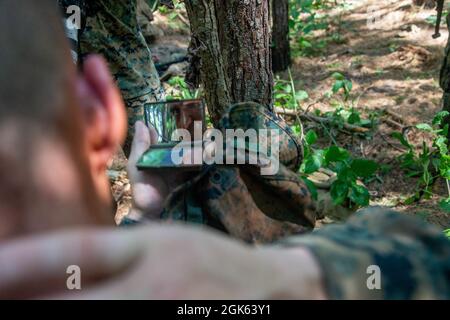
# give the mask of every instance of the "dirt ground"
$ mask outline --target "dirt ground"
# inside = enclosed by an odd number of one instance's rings
[[[348,10],[334,10],[331,14],[332,27],[326,32],[338,32],[341,36],[338,43],[329,43],[324,52],[314,57],[303,57],[295,59],[292,71],[298,87],[308,92],[311,98],[304,103],[324,111],[331,111],[330,99],[323,98],[323,93],[330,90],[334,80],[329,76],[335,72],[340,72],[353,81],[354,88],[351,94],[356,101],[358,110],[367,114],[373,111],[389,114],[385,117],[381,117],[378,127],[369,141],[355,139],[348,136],[341,136],[338,141],[355,155],[376,160],[379,163],[391,166],[390,170],[381,175],[381,181],[372,183],[368,186],[372,196],[371,204],[393,207],[398,211],[422,216],[431,222],[445,228],[450,227],[450,216],[441,212],[438,206],[438,196],[447,196],[447,190],[444,181],[437,181],[434,190],[437,196],[410,206],[402,205],[403,201],[414,193],[415,179],[407,178],[396,160],[402,149],[399,143],[390,137],[393,131],[401,131],[405,127],[431,121],[434,116],[441,108],[442,91],[439,86],[439,72],[448,35],[446,28],[442,27],[440,39],[433,39],[434,27],[426,22],[426,18],[436,14],[435,10],[414,6],[410,0],[401,1],[383,0],[347,0]],[[424,136],[413,131],[407,138],[416,145],[420,145]],[[378,15],[374,24],[367,24],[373,21],[374,12]],[[318,32],[317,38],[325,36],[323,32]]]
[[[335,72],[340,72],[353,81],[352,97],[359,111],[366,115],[374,111],[386,115],[380,117],[379,123],[370,140],[361,139],[347,135],[339,135],[337,143],[350,150],[355,156],[373,159],[379,163],[389,165],[390,169],[380,175],[380,179],[367,185],[373,197],[370,205],[380,205],[392,207],[401,212],[418,215],[443,228],[450,228],[450,215],[441,212],[438,206],[439,196],[447,196],[447,191],[444,181],[438,181],[434,187],[435,197],[410,206],[404,205],[403,201],[414,193],[415,179],[407,178],[400,168],[397,158],[401,152],[401,145],[391,137],[392,132],[401,130],[405,127],[430,121],[441,108],[442,91],[439,87],[439,71],[448,34],[446,27],[442,27],[440,39],[433,39],[434,27],[425,20],[429,17],[436,14],[434,10],[412,5],[412,0],[346,0],[346,8],[338,7],[330,11],[330,28],[326,31],[317,31],[313,37],[318,41],[331,33],[339,34],[339,41],[331,42],[320,52],[312,56],[294,58],[291,69],[297,89],[308,91],[309,99],[303,102],[303,107],[328,111],[333,110],[332,101],[323,94],[331,89],[334,81],[331,76]],[[156,29],[152,45],[153,53],[157,61],[169,59],[186,51],[189,41],[185,16],[177,21],[171,21],[166,16],[156,13],[153,25]],[[126,161],[122,156],[118,156],[109,171],[115,197],[118,201],[118,221],[127,213],[131,202],[131,192],[124,168]],[[412,143],[419,145],[424,137],[413,131],[408,137]],[[288,79],[288,73],[281,73],[279,78]],[[373,20],[374,11],[377,17],[373,24],[367,22]]]

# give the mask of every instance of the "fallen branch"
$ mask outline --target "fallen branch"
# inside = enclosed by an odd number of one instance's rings
[[[403,124],[406,126],[410,126],[410,125],[405,119],[405,118],[398,114],[397,114],[390,110],[386,108],[380,108],[382,109],[378,109],[383,113],[384,113],[389,116],[395,120],[397,126],[401,124]]]
[[[294,117],[299,116],[301,120],[305,121],[309,121],[316,122],[322,124],[326,123],[327,124],[332,124],[333,120],[329,118],[316,116],[309,113],[299,113],[294,110],[277,107],[275,110],[276,113]],[[344,123],[343,128],[351,132],[358,133],[366,133],[370,131],[370,129],[368,128],[358,126],[346,123]]]
[[[405,126],[401,124],[396,121],[393,120],[385,117],[384,116],[382,120],[386,123],[392,126],[397,127],[402,130],[404,127]]]

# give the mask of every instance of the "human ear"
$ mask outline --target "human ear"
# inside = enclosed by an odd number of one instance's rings
[[[81,106],[84,122],[87,151],[91,167],[95,172],[103,174],[109,160],[116,151],[118,146],[124,141],[127,129],[125,107],[119,91],[109,71],[107,64],[103,58],[99,56],[93,55],[85,59],[82,73],[77,80],[77,93]]]

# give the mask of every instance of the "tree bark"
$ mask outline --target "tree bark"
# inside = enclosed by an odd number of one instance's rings
[[[273,61],[273,71],[276,72],[285,71],[290,66],[291,60],[290,50],[289,33],[289,0],[272,0],[273,31],[273,47],[272,51]]]
[[[231,104],[249,101],[257,102],[272,110],[273,77],[270,45],[271,38],[268,0],[184,0],[191,25],[192,35],[198,45],[197,54],[200,59],[201,67],[200,81],[204,88],[206,101],[213,123],[217,124],[218,121]]]

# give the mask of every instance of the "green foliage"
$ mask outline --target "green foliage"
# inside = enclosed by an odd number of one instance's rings
[[[448,141],[447,137],[448,129],[448,125],[443,125],[444,118],[450,115],[446,110],[436,115],[431,124],[422,123],[416,126],[416,129],[425,132],[431,136],[432,140],[432,145],[430,146],[423,140],[421,150],[417,151],[401,133],[397,132],[391,136],[396,139],[407,149],[405,153],[400,156],[401,165],[409,177],[419,177],[415,195],[405,201],[408,205],[420,200],[422,198],[430,198],[433,194],[431,189],[434,182],[439,178],[450,180],[450,156],[448,152]],[[446,212],[450,212],[450,189],[449,192],[449,197],[440,202],[441,209]]]
[[[313,195],[317,195],[317,191],[313,183],[306,177],[322,168],[330,169],[336,173],[336,180],[332,183],[330,193],[335,205],[340,205],[348,203],[352,206],[356,206],[361,207],[369,205],[370,195],[366,187],[357,182],[361,179],[364,180],[370,178],[375,175],[379,167],[375,162],[364,159],[354,159],[347,150],[333,145],[325,149],[316,149],[312,147],[316,142],[318,137],[316,133],[311,130],[305,136],[305,159],[300,170],[301,175]]]
[[[379,167],[375,162],[364,159],[354,159],[348,151],[337,146],[336,142],[327,127],[323,125],[324,129],[332,141],[332,146],[323,149],[313,147],[318,142],[319,136],[313,129],[304,134],[305,148],[304,160],[300,170],[300,175],[309,189],[314,198],[317,198],[317,190],[313,182],[309,180],[308,176],[318,171],[322,168],[331,170],[336,173],[336,180],[332,183],[330,193],[335,204],[361,207],[369,205],[370,196],[369,191],[359,181],[367,181],[373,178]],[[292,78],[287,82],[277,77],[274,93],[274,103],[277,107],[297,110],[300,102],[308,98],[308,94],[304,90],[296,91]],[[366,126],[374,122],[370,120],[362,119],[361,114],[354,108],[347,109],[344,104],[339,104],[334,112],[329,112],[322,115],[318,109],[315,114],[332,120],[326,124],[338,128],[342,128],[347,124]],[[335,73],[332,77],[337,81],[332,90],[335,95],[342,94],[344,99],[348,100],[352,89],[352,83],[341,74]],[[297,121],[291,128],[298,135],[303,135],[302,124]]]
[[[328,8],[328,1],[324,0],[289,0],[290,8],[290,22],[289,20],[291,38],[294,39],[293,48],[293,55],[306,55],[311,54],[325,47],[326,42],[324,41],[313,42],[311,35],[312,32],[318,30],[323,30],[328,28],[328,22],[326,21],[326,17],[322,16],[317,13],[318,10]]]
[[[369,128],[375,127],[378,121],[379,115],[375,112],[371,112],[368,118],[363,118],[361,113],[357,107],[357,102],[352,100],[351,92],[353,89],[353,82],[340,73],[336,72],[331,76],[335,81],[330,92],[325,94],[330,98],[334,98],[329,102],[335,109],[334,111],[322,113],[318,112],[318,115],[331,120],[332,126],[340,130],[346,131],[346,125]],[[358,135],[364,135],[368,137],[370,136],[371,132],[367,132],[365,133],[358,133]]]
[[[334,30],[330,27],[329,18],[325,11],[334,8],[338,6],[345,10],[351,9],[347,5],[346,1],[324,0],[289,0],[290,10],[290,18],[289,22],[290,28],[290,36],[293,41],[291,45],[293,56],[306,56],[318,54],[322,52],[327,47],[328,43],[343,44],[346,40],[338,30]],[[324,36],[317,38],[314,35],[314,31],[325,30],[327,31]],[[345,28],[339,15],[337,25],[338,29]]]
[[[425,19],[425,23],[426,22],[432,26],[435,26],[437,22],[437,15],[431,15]],[[445,9],[443,12],[442,20],[441,21],[441,25],[444,25],[446,20],[447,15],[448,17],[448,13]]]
[[[191,90],[187,84],[186,83],[184,78],[180,77],[176,76],[178,77],[172,77],[168,82],[168,84],[172,86],[171,95],[167,95],[167,100],[176,100],[197,99],[199,96],[199,90]]]
[[[296,91],[292,81],[281,80],[279,77],[276,78],[274,89],[274,104],[276,107],[280,107],[288,109],[295,109],[298,107],[298,103],[303,101],[309,98],[308,92],[302,90]]]
[[[448,229],[444,231],[444,233],[450,240],[450,229]]]
[[[345,78],[345,76],[340,73],[336,72],[332,76],[335,80],[335,82],[332,88],[333,95],[341,91],[342,89],[345,101],[349,100],[350,94],[351,90],[352,92],[353,86],[353,85],[351,81]]]
[[[158,10],[159,13],[167,17],[168,21],[168,25],[171,29],[188,31],[189,27],[185,14],[186,10],[185,6],[184,1],[180,0],[173,0],[173,5],[174,5],[173,9],[169,8],[166,6],[160,4],[159,0],[153,0],[155,4],[154,11]]]

